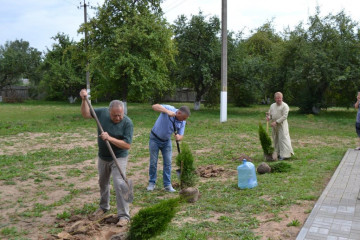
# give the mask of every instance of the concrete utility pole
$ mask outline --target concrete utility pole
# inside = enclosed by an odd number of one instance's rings
[[[90,99],[90,77],[88,68],[89,64],[89,62],[87,59],[86,70],[86,85],[87,93]],[[84,1],[83,6],[80,1],[80,6],[79,8],[83,7],[84,9],[84,20],[85,26],[87,23],[87,6],[88,8],[89,4],[90,3],[86,4],[85,0]],[[87,52],[87,42],[88,34],[86,28],[85,29],[85,38],[84,42],[85,48],[85,52]]]
[[[221,30],[222,34],[222,43],[221,64],[221,95],[220,102],[221,100],[220,107],[220,122],[226,122],[227,120],[227,0],[222,0],[222,26]]]

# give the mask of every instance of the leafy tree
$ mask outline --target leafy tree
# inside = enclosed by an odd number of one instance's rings
[[[359,56],[360,52],[359,39],[359,33],[357,23],[352,21],[343,11],[333,16],[329,16],[329,21],[333,22],[334,26],[337,31],[337,36],[332,47],[333,49],[333,58],[337,61],[331,68],[335,67],[334,72],[335,76],[330,83],[329,90],[325,95],[325,100],[328,105],[344,106],[348,107],[353,104],[356,93],[360,88],[358,87],[360,83],[360,61]]]
[[[217,83],[220,82],[221,45],[218,36],[220,29],[220,20],[216,17],[211,17],[207,20],[200,10],[199,15],[193,15],[189,21],[184,15],[179,16],[174,25],[175,38],[178,48],[179,53],[176,57],[177,69],[176,67],[175,74],[178,84],[179,85],[184,85],[189,87],[193,87],[196,93],[195,102],[195,110],[200,109],[200,102],[203,96]]]
[[[93,75],[93,95],[108,97],[109,96],[120,98],[125,101],[129,98],[135,101],[141,101],[152,100],[172,88],[169,78],[169,68],[174,62],[175,47],[171,38],[173,34],[167,23],[163,18],[159,0],[106,0],[102,7],[99,8],[96,17],[92,19],[86,27],[89,31],[90,69]]]
[[[318,113],[321,107],[325,107],[333,105],[349,105],[356,93],[356,88],[359,84],[359,53],[360,47],[358,43],[359,39],[354,30],[357,24],[354,22],[342,12],[336,15],[329,14],[323,18],[320,17],[320,11],[318,8],[316,15],[309,18],[309,28],[306,30],[301,27],[299,27],[289,34],[288,50],[293,53],[292,59],[286,59],[292,63],[288,65],[288,71],[290,74],[287,85],[291,88],[291,96],[292,102],[298,106],[302,112],[309,113]]]
[[[277,45],[281,44],[283,40],[278,35],[273,28],[271,21],[256,29],[256,30],[248,39],[244,40],[238,39],[235,50],[235,59],[231,62],[232,66],[229,71],[230,89],[232,97],[237,106],[247,106],[253,103],[259,102],[260,98],[264,99],[271,93],[274,83],[279,83],[276,75],[278,67],[274,58]],[[277,89],[278,91],[282,89]]]
[[[41,68],[43,72],[43,76],[39,87],[41,91],[46,92],[46,98],[52,100],[65,100],[71,96],[78,96],[79,89],[84,88],[86,80],[85,82],[84,60],[82,48],[72,40],[70,40],[68,35],[58,33],[53,39],[58,42],[52,45],[52,49],[47,51],[44,61]]]
[[[41,52],[34,48],[30,47],[29,42],[21,40],[17,40],[13,41],[7,41],[4,46],[0,45],[0,89],[6,86],[17,84],[21,78],[27,78],[33,82],[37,82],[39,77],[38,74],[38,68],[41,62]]]

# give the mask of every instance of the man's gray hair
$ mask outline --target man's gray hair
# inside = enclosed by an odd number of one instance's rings
[[[179,112],[180,111],[186,115],[189,116],[191,115],[190,108],[186,106],[182,106],[179,108]]]
[[[109,105],[109,110],[110,110],[115,107],[119,107],[123,109],[124,109],[124,103],[122,101],[116,100],[112,100]]]
[[[283,97],[283,94],[281,92],[277,92],[274,94],[274,98],[275,97],[278,95],[282,97]]]

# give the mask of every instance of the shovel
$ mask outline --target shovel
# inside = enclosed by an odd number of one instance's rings
[[[269,112],[266,112],[266,118],[267,116],[266,121],[267,124],[266,129],[267,133],[269,133],[269,122],[268,118],[269,116]]]
[[[183,162],[181,160],[181,164],[180,169],[177,169],[176,171],[179,176],[180,180],[181,179],[181,175],[183,166]],[[175,124],[175,119],[173,123],[172,121],[173,125],[174,133],[176,135],[178,134],[177,131]],[[179,142],[180,141],[176,140],[177,149],[179,154],[180,154],[180,149]],[[182,185],[181,181],[180,184],[181,185]]]
[[[122,195],[125,201],[132,204],[134,196],[133,193],[133,183],[131,179],[127,179],[121,169],[117,161],[116,162],[116,157],[108,140],[105,140],[106,144],[111,155],[119,171],[121,176],[125,182],[126,184],[127,185],[121,184],[120,183],[121,192],[122,190]],[[96,121],[97,123],[98,128],[99,128],[102,134],[104,131],[101,125],[93,108],[88,98],[85,98],[88,105],[90,109],[92,115]]]

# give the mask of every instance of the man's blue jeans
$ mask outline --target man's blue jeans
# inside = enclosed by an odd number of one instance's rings
[[[171,174],[172,152],[172,148],[171,139],[165,142],[161,141],[151,134],[150,135],[149,146],[150,156],[149,177],[149,183],[156,183],[157,175],[157,166],[159,150],[162,152],[163,160],[163,181],[164,187],[171,185]]]

